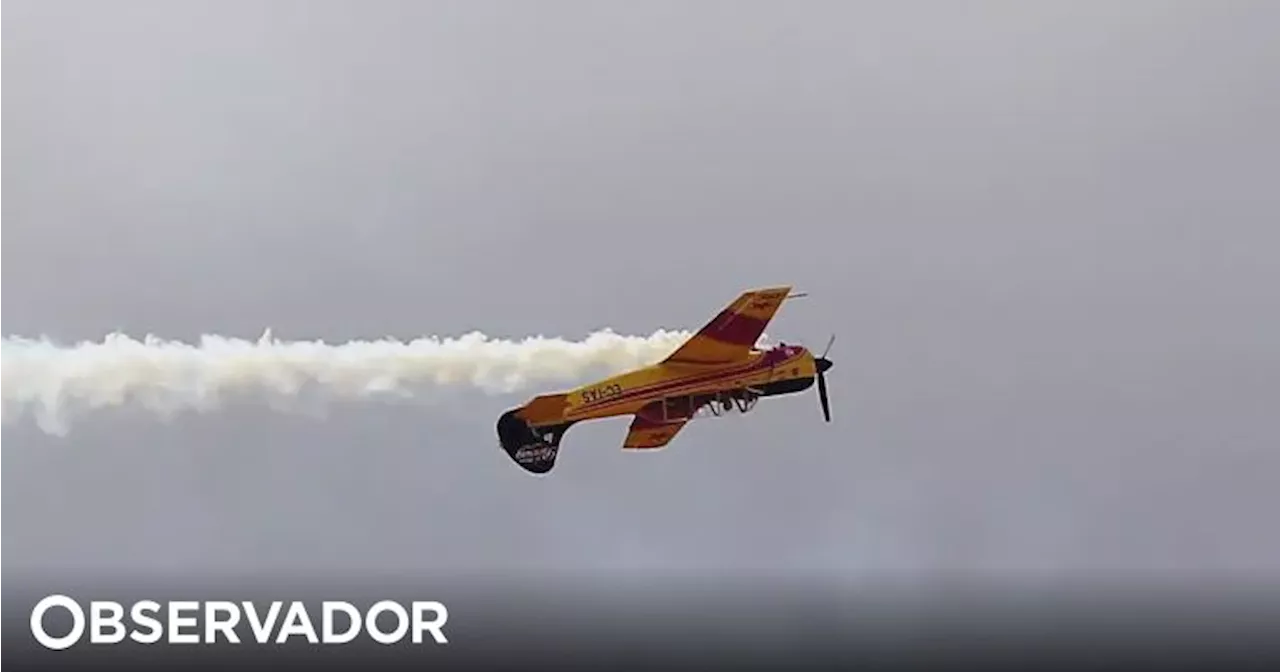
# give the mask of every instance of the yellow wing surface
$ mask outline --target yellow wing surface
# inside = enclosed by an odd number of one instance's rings
[[[747,357],[791,290],[791,286],[781,286],[744,292],[666,359],[662,363],[711,365],[732,363]]]
[[[664,448],[685,426],[688,420],[656,421],[651,419],[642,414],[637,414],[633,419],[623,443],[623,450],[650,450]],[[661,402],[655,402],[649,406],[656,408],[660,406]]]

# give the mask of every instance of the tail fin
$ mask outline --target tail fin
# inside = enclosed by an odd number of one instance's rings
[[[562,393],[538,396],[524,406],[506,411],[499,419],[496,426],[500,445],[516,464],[530,473],[545,474],[554,468],[563,435],[575,422],[563,420],[563,409],[567,402],[567,395]]]

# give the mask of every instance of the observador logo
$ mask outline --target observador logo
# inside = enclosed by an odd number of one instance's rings
[[[346,644],[363,635],[382,645],[398,644],[408,635],[414,644],[425,643],[427,633],[435,644],[449,643],[442,629],[449,615],[445,605],[437,601],[415,601],[406,606],[396,601],[384,600],[374,603],[364,614],[350,602],[326,601],[320,603],[320,626],[318,631],[305,603],[273,601],[269,603],[218,601],[167,601],[141,600],[128,606],[112,601],[89,601],[87,612],[80,603],[68,596],[56,594],[43,598],[32,609],[30,624],[32,635],[44,647],[55,650],[67,649],[81,642],[87,629],[89,643],[93,645],[119,644],[127,638],[141,644],[240,644],[251,641],[260,644],[284,644],[299,641],[322,645]],[[45,628],[46,614],[68,611],[71,619],[71,631],[59,636],[51,635]],[[379,624],[393,622],[388,630]]]

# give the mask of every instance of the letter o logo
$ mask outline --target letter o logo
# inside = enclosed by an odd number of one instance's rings
[[[79,605],[72,599],[64,595],[49,595],[36,604],[31,614],[30,627],[33,635],[39,643],[49,649],[60,650],[68,648],[76,643],[81,637],[85,629],[85,616]],[[61,637],[53,637],[46,632],[43,627],[43,619],[45,612],[52,608],[59,606],[69,611],[72,617],[73,624],[69,633]]]
[[[390,600],[383,600],[373,605],[367,613],[366,622],[366,628],[368,633],[376,642],[386,645],[394,644],[404,637],[409,627],[409,615],[402,605]],[[383,632],[376,623],[378,615],[386,611],[394,613],[398,622],[397,626],[391,632]]]

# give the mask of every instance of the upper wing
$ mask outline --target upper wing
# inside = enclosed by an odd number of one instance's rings
[[[790,285],[744,292],[666,359],[664,363],[722,364],[745,358],[755,344],[790,292]]]
[[[688,420],[678,420],[667,422],[656,422],[648,419],[641,415],[635,415],[623,444],[623,450],[659,449],[666,446],[680,431],[687,424]]]

